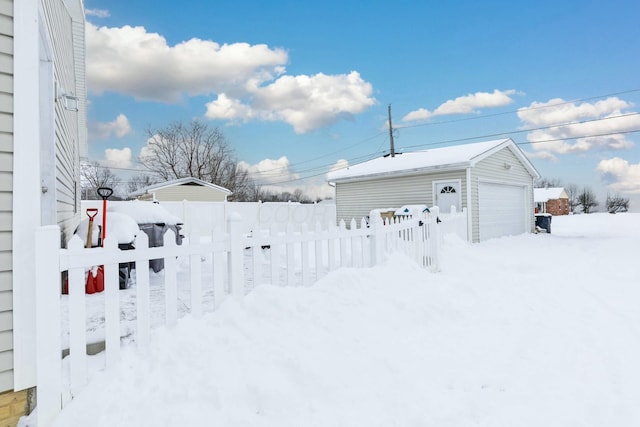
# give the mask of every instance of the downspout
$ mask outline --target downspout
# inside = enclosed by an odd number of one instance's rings
[[[472,192],[471,171],[471,167],[466,167],[466,179],[467,183],[466,187],[467,207],[467,228],[468,232],[467,239],[469,242],[473,242],[473,224],[472,217],[473,213],[472,204],[472,198],[471,194]]]

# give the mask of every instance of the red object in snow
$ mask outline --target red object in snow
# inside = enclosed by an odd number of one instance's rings
[[[104,291],[104,270],[103,266],[99,266],[99,267],[89,270],[86,282],[85,289],[86,294],[91,294]]]

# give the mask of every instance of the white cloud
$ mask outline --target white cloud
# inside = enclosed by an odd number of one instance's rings
[[[288,57],[287,51],[278,48],[272,49],[263,44],[251,45],[247,43],[218,44],[212,41],[195,38],[170,46],[160,34],[150,33],[143,27],[99,27],[86,23],[88,88],[99,95],[107,91],[119,92],[140,99],[167,102],[179,102],[185,93],[191,96],[240,90],[247,84],[257,85],[283,73]]]
[[[85,15],[88,16],[93,16],[99,18],[105,18],[110,16],[110,12],[108,10],[102,9],[85,9]]]
[[[633,147],[633,143],[626,138],[623,132],[634,130],[640,128],[640,115],[624,115],[630,113],[622,111],[634,105],[616,97],[612,97],[593,103],[579,103],[567,102],[561,99],[553,99],[546,102],[534,102],[528,107],[519,109],[518,115],[526,128],[545,127],[560,124],[558,126],[532,131],[527,136],[528,142],[549,141],[530,144],[536,152],[541,152],[562,154],[571,153],[582,153],[597,149],[620,150]]]
[[[146,28],[125,26],[119,28],[99,27],[87,22],[87,65],[88,87],[97,95],[110,91],[132,96],[136,99],[174,103],[182,100],[184,96],[199,96],[216,95],[216,99],[206,104],[206,118],[244,122],[252,120],[283,121],[291,125],[297,133],[304,133],[333,123],[339,120],[350,119],[375,104],[371,84],[363,80],[358,72],[353,71],[348,74],[330,75],[321,74],[289,76],[283,75],[289,54],[282,48],[272,48],[263,44],[252,45],[245,43],[219,44],[210,40],[192,39],[170,46],[160,34],[147,32]]]
[[[251,178],[255,180],[258,185],[268,185],[285,181],[295,180],[299,178],[299,175],[290,170],[290,162],[286,156],[283,156],[278,159],[265,159],[253,165],[243,161],[239,162],[238,167],[248,171]]]
[[[207,104],[206,117],[213,119],[231,119],[246,121],[256,118],[268,121],[283,121],[291,125],[297,133],[304,133],[333,123],[342,119],[351,119],[354,115],[362,112],[377,102],[371,95],[373,90],[371,84],[363,80],[358,72],[353,71],[349,74],[327,75],[321,73],[311,76],[302,75],[294,76],[282,76],[267,86],[247,86],[247,96],[251,101],[251,105],[242,103],[241,99],[232,99],[225,94],[219,95],[218,99]]]
[[[597,169],[601,174],[603,181],[607,183],[609,188],[624,194],[633,194],[640,195],[640,163],[630,165],[628,161],[618,157],[610,159],[606,159],[599,162]]]
[[[422,120],[426,120],[435,116],[473,113],[482,108],[494,108],[504,106],[513,102],[511,96],[516,94],[516,90],[511,90],[501,91],[496,89],[493,93],[485,92],[478,92],[459,97],[445,102],[432,111],[423,108],[410,112],[402,118],[403,122]]]
[[[130,147],[126,147],[122,149],[105,149],[105,159],[103,163],[104,166],[118,168],[130,168],[132,165],[132,153]]]
[[[290,162],[285,155],[278,159],[265,159],[253,165],[243,161],[239,162],[238,166],[248,171],[251,177],[257,184],[261,185],[262,189],[276,193],[288,192],[292,193],[298,189],[302,190],[303,194],[313,199],[320,199],[331,198],[335,195],[333,187],[329,186],[324,176],[301,179],[300,175],[292,170]],[[330,167],[330,171],[348,166],[348,164],[346,160],[340,160]]]
[[[116,119],[110,122],[94,122],[90,124],[89,129],[92,140],[97,139],[107,139],[114,136],[120,139],[131,132],[131,127],[128,119],[124,114],[119,114]]]

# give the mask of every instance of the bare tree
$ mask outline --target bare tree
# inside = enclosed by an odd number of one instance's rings
[[[607,193],[607,202],[606,200],[607,208],[607,212],[612,213],[627,212],[629,208],[629,198],[626,198],[618,194],[611,196]]]
[[[82,198],[85,200],[93,200],[100,199],[96,192],[99,187],[108,187],[115,190],[117,185],[117,178],[108,167],[101,166],[98,162],[95,161],[90,163],[81,164],[81,176]]]
[[[536,180],[535,185],[536,188],[547,188],[562,187],[562,183],[560,179],[554,178],[549,179],[547,178],[541,177],[540,179]]]
[[[582,212],[588,214],[592,212],[595,207],[599,205],[598,201],[596,199],[595,195],[591,189],[585,186],[582,191],[577,195],[578,206],[581,206]]]
[[[238,167],[238,163],[231,148],[220,129],[216,127],[211,127],[199,120],[194,120],[187,124],[176,122],[164,128],[147,130],[149,140],[140,158],[140,163],[148,170],[152,172],[161,180],[169,180],[187,177],[193,177],[225,187],[233,192],[236,200],[242,199],[248,192],[249,181],[248,172]]]
[[[127,183],[127,194],[130,194],[139,190],[146,187],[156,183],[158,181],[154,177],[148,174],[139,174],[132,177]]]
[[[564,187],[568,195],[569,199],[568,198],[570,212],[574,212],[574,209],[579,205],[578,200],[578,196],[579,190],[577,185],[575,184],[570,184],[565,187]]]

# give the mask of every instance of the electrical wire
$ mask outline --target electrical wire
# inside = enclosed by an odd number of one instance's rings
[[[377,134],[359,141],[349,146],[333,152],[289,165],[286,172],[273,174],[284,168],[275,168],[251,173],[252,178],[257,179],[261,177],[275,178],[279,175],[284,176],[295,174],[302,174],[322,170],[322,172],[285,180],[265,182],[265,185],[275,185],[296,182],[326,174],[327,169],[335,164],[335,162],[320,165],[298,171],[294,171],[296,166],[332,156],[338,153],[343,152],[386,134],[388,131],[382,131]],[[640,88],[584,98],[559,103],[538,106],[479,116],[395,127],[394,130],[405,129],[488,118],[526,111],[550,108],[573,103],[626,94],[640,92]],[[581,124],[632,116],[640,114],[638,112],[576,122],[570,122],[540,127],[469,137],[400,147],[405,149],[439,145],[499,136],[506,136],[521,133]],[[581,138],[606,136],[618,134],[634,133],[640,130],[621,131],[599,134],[552,139],[541,141],[533,141],[518,143],[520,145],[567,140]],[[380,150],[381,145],[373,152],[351,158],[345,160],[350,163],[358,164],[369,160],[387,152],[389,150]],[[153,174],[154,172],[142,169],[114,167],[99,165],[90,165],[100,168],[137,172],[144,174]]]

